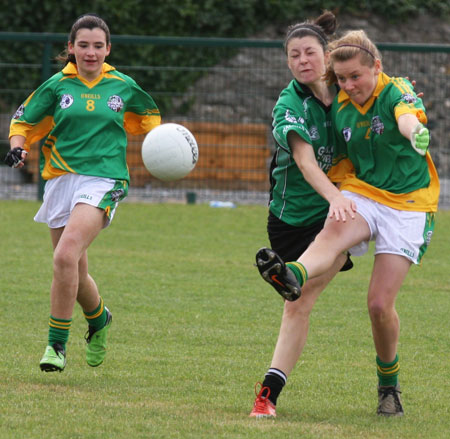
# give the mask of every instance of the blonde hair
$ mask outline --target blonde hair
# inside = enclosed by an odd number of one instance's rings
[[[328,84],[333,84],[338,82],[333,68],[335,62],[341,62],[350,60],[359,55],[361,64],[371,67],[373,67],[377,59],[381,61],[381,55],[375,44],[370,40],[366,33],[362,30],[348,31],[344,36],[334,41],[329,44],[329,52],[330,54],[329,61],[325,75],[325,78]]]

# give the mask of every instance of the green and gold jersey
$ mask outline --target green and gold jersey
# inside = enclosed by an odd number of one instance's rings
[[[293,158],[292,152],[287,141],[287,136],[290,131],[295,131],[302,139],[313,147],[318,164],[326,174],[332,165],[334,144],[333,135],[331,127],[331,106],[327,107],[313,95],[309,88],[294,79],[281,93],[273,111],[273,134],[276,144],[276,149],[271,168],[271,180],[270,211],[277,217],[286,223],[295,226],[307,226],[324,220],[328,214],[329,205],[327,201],[317,193],[304,178]]]
[[[30,145],[45,137],[42,150],[41,172],[43,179],[47,180],[69,172],[78,174],[103,177],[129,181],[129,174],[126,161],[127,133],[134,134],[147,133],[161,122],[160,113],[152,98],[130,77],[119,72],[104,62],[100,76],[95,80],[90,82],[79,76],[76,65],[70,62],[61,72],[57,73],[35,90],[19,108],[13,117],[10,128],[10,136],[21,135],[26,138],[25,149],[29,149]]]
[[[332,120],[337,136],[337,148],[340,161],[332,171],[332,179],[341,181],[341,189],[358,193],[393,208],[400,210],[433,212],[437,210],[439,195],[439,180],[429,152],[425,157],[418,154],[412,147],[409,139],[405,138],[399,131],[397,121],[402,114],[409,113],[416,115],[419,121],[425,124],[427,120],[421,99],[417,98],[409,81],[401,78],[391,78],[380,72],[374,93],[364,106],[360,106],[351,100],[342,89],[332,105]]]

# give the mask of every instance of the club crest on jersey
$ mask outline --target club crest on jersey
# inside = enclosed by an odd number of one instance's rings
[[[13,116],[13,119],[19,119],[24,113],[25,108],[23,104],[21,105],[20,105]]]
[[[74,100],[73,96],[69,94],[64,94],[61,99],[60,103],[60,107],[63,109],[67,109],[68,108],[73,104]]]
[[[417,102],[417,98],[413,95],[409,93],[406,93],[401,96],[401,99],[407,103],[413,103]]]
[[[124,105],[124,103],[121,97],[117,95],[113,95],[108,98],[107,104],[109,108],[116,112],[120,112]]]
[[[347,127],[343,129],[342,132],[344,138],[347,143],[349,142],[352,136],[352,131],[350,127]]]
[[[319,132],[316,126],[312,126],[309,131],[309,133],[311,140],[318,140],[320,137]]]
[[[377,134],[381,135],[384,131],[384,125],[379,116],[375,116],[372,118],[371,125],[371,131]]]

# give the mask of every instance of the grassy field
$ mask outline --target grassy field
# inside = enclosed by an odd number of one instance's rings
[[[102,232],[90,249],[90,269],[113,316],[108,357],[100,368],[90,368],[83,357],[86,326],[79,307],[75,310],[68,350],[68,363],[64,373],[44,374],[37,366],[46,344],[52,259],[49,235],[46,226],[32,221],[38,202],[2,201],[0,205],[0,240],[2,265],[0,271],[0,337],[2,349],[0,365],[0,439],[195,438],[406,438],[448,438],[450,429],[450,288],[449,284],[450,212],[439,212],[433,241],[421,267],[412,267],[396,303],[401,320],[400,362],[405,417],[397,420],[376,417],[376,380],[375,357],[366,305],[366,292],[373,256],[357,257],[353,271],[339,274],[320,298],[313,313],[309,340],[303,355],[278,402],[277,420],[258,420],[247,418],[253,403],[255,382],[262,379],[271,359],[282,313],[282,300],[259,276],[252,262],[257,248],[268,244],[265,230],[266,207],[239,207],[235,209],[213,209],[205,205],[179,205],[121,204],[111,227]]]

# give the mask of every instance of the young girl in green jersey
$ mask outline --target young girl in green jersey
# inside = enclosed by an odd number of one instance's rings
[[[331,104],[337,92],[336,85],[328,86],[323,79],[326,67],[328,36],[334,33],[336,26],[336,17],[328,10],[313,22],[299,23],[288,28],[284,44],[288,66],[294,78],[286,89],[282,91],[273,111],[273,133],[276,143],[276,150],[271,167],[271,186],[268,225],[268,235],[272,246],[285,262],[298,258],[305,250],[322,228],[328,213],[340,219],[342,213],[351,210],[352,202],[344,197],[328,178],[327,173],[332,164],[334,143],[331,126]],[[338,256],[328,271],[321,276],[306,283],[299,299],[295,291],[291,291],[284,305],[284,310],[278,339],[270,366],[259,389],[250,416],[255,417],[275,417],[277,399],[305,346],[308,330],[310,313],[319,295],[348,259],[344,254]],[[269,277],[269,281],[277,287],[277,280]],[[350,260],[344,269],[352,268]],[[258,253],[257,262],[261,260]],[[260,268],[264,271],[264,263]]]
[[[396,297],[411,265],[420,263],[432,236],[439,195],[439,180],[428,149],[429,134],[424,125],[427,121],[424,108],[408,80],[392,78],[383,73],[380,52],[363,31],[352,31],[330,44],[330,61],[327,73],[329,83],[338,83],[341,89],[333,104],[332,119],[341,160],[333,170],[333,177],[339,182],[344,195],[355,203],[357,210],[350,220],[329,216],[323,229],[309,248],[294,262],[276,266],[268,261],[274,253],[266,248],[265,255],[271,275],[277,274],[280,284],[284,284],[281,292],[289,295],[292,289],[298,290],[312,280],[329,271],[338,255],[349,248],[352,255],[363,255],[367,250],[369,241],[375,241],[375,257],[368,293],[368,307],[376,353],[376,361],[378,380],[378,414],[388,416],[402,416],[403,412],[398,381],[399,365],[397,350],[399,335],[399,320],[395,307]]]
[[[88,324],[86,352],[87,363],[94,367],[102,363],[106,353],[106,336],[112,320],[111,313],[104,304],[94,279],[89,275],[87,249],[102,229],[110,224],[118,204],[128,193],[129,175],[126,161],[127,133],[143,134],[160,124],[160,114],[152,98],[129,77],[104,62],[111,49],[110,34],[107,24],[99,17],[90,14],[79,17],[72,27],[68,42],[66,63],[63,69],[40,86],[18,109],[11,122],[10,135],[11,149],[5,160],[10,166],[21,167],[31,144],[43,138],[41,173],[46,182],[43,203],[34,220],[48,225],[54,250],[48,344],[40,363],[41,371],[63,371],[66,363],[66,349],[75,301],[80,304]]]

